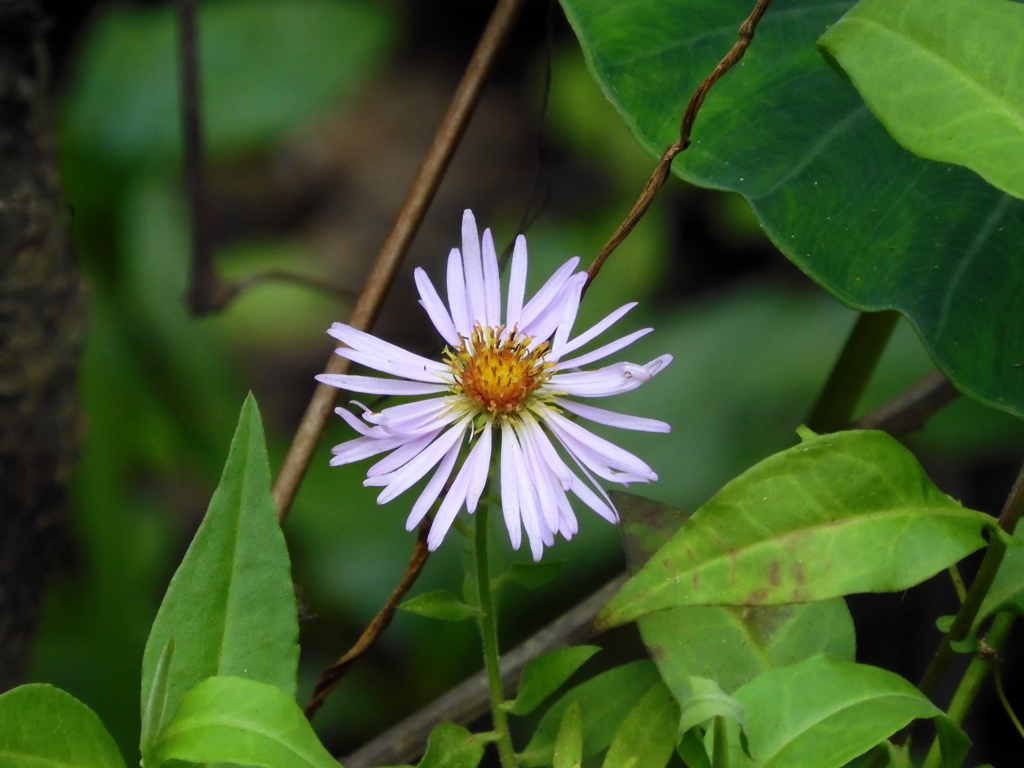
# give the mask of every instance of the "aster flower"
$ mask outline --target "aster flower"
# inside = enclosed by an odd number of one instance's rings
[[[472,514],[479,503],[495,454],[498,458],[501,504],[512,547],[519,549],[524,527],[535,561],[558,533],[569,540],[578,529],[568,492],[610,522],[618,522],[617,511],[595,477],[619,484],[654,481],[658,477],[644,461],[580,426],[573,417],[619,428],[668,433],[670,426],[661,421],[622,414],[577,402],[576,398],[598,398],[632,391],[664,368],[673,358],[666,354],[642,366],[622,361],[588,372],[579,368],[610,356],[653,330],[644,328],[583,354],[577,353],[637,305],[624,305],[575,338],[570,338],[587,274],[574,271],[580,259],[575,256],[558,269],[529,301],[524,303],[527,269],[526,240],[521,234],[515,244],[503,317],[498,260],[489,228],[480,239],[473,214],[466,210],[462,222],[462,250],[452,249],[447,262],[447,308],[422,268],[415,269],[415,280],[425,312],[447,345],[441,361],[427,359],[339,322],[327,332],[344,345],[335,351],[346,359],[396,378],[327,374],[316,376],[321,383],[358,393],[428,397],[374,412],[359,403],[361,418],[341,407],[336,411],[360,436],[333,448],[332,467],[388,453],[368,470],[364,486],[382,486],[377,503],[391,501],[434,470],[407,518],[407,530],[416,527],[443,493],[465,444],[469,450],[438,508],[428,536],[429,549],[437,549],[462,507]]]

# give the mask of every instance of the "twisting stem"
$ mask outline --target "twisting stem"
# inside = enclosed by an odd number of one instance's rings
[[[997,658],[994,673],[994,679],[997,695],[1007,715],[1022,738],[1024,738],[1024,727],[1014,711],[1005,692],[1002,680],[1002,671]],[[1016,617],[1011,614],[1011,619]]]
[[[628,235],[648,210],[658,192],[668,178],[674,158],[688,147],[694,122],[709,90],[725,73],[741,60],[752,41],[758,24],[770,5],[771,0],[757,0],[755,7],[739,29],[738,39],[726,54],[700,84],[691,96],[681,122],[679,138],[665,149],[655,169],[636,202],[624,221],[620,224],[588,269],[588,278],[583,291],[590,285],[607,259]]]
[[[950,703],[947,713],[954,722],[960,724],[977,696],[986,676],[994,664],[998,664],[998,654],[1006,641],[1016,617],[1012,612],[1002,612],[997,615],[984,639],[979,644],[979,648],[965,672]],[[942,761],[939,743],[937,737],[932,744],[922,768],[938,768]]]
[[[497,634],[497,616],[491,586],[488,547],[489,530],[488,519],[488,504],[481,502],[476,512],[475,552],[477,581],[479,596],[479,606],[482,613],[478,621],[480,629],[484,658],[491,698],[491,706],[493,721],[502,768],[516,768],[517,764],[509,729],[507,714],[503,707],[504,699]]]
[[[837,360],[807,420],[807,427],[819,433],[835,432],[847,427],[856,408],[899,319],[899,315],[894,309],[879,312],[862,313],[851,331]]]
[[[426,563],[429,553],[427,538],[433,515],[428,515],[420,525],[417,542],[406,570],[397,587],[354,645],[330,667],[322,672],[311,697],[303,709],[308,719],[312,719],[327,697],[341,681],[351,665],[372,647],[390,624],[402,599],[415,582]]]

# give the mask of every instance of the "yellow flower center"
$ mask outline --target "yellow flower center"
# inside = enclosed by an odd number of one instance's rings
[[[502,339],[503,328],[482,327],[478,323],[469,339],[465,339],[457,350],[446,349],[445,356],[455,378],[454,393],[463,395],[479,407],[480,411],[496,416],[519,413],[533,392],[550,378],[550,369],[553,364],[544,359],[550,345],[546,342],[529,349],[532,338],[515,332]]]

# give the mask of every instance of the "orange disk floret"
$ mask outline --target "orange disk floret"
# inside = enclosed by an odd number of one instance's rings
[[[502,339],[503,328],[482,327],[478,324],[470,337],[456,351],[446,350],[447,363],[451,366],[456,384],[455,390],[471,400],[483,410],[495,416],[518,413],[532,393],[549,379],[552,363],[545,360],[549,347],[547,342],[530,349],[532,338],[515,332]]]

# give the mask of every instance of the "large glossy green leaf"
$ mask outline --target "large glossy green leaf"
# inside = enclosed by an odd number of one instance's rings
[[[529,743],[520,755],[520,764],[528,768],[553,764],[555,741],[566,710],[575,702],[580,706],[583,723],[583,756],[588,757],[609,747],[617,728],[633,707],[659,679],[654,664],[648,661],[638,661],[614,668],[592,678],[568,691],[544,714]]]
[[[125,763],[114,741],[97,716],[91,709],[64,691],[46,684],[27,684],[0,695],[0,766],[10,768],[125,768]]]
[[[233,675],[273,685],[294,698],[298,657],[297,612],[287,550],[270,493],[270,472],[261,422],[255,400],[250,394],[244,403],[221,480],[211,500],[208,511],[165,594],[146,645],[142,678],[142,707],[149,712],[151,693],[161,656],[173,639],[173,654],[169,660],[161,723],[172,718],[183,695],[203,680],[214,675]],[[161,731],[158,723],[150,723],[147,733],[154,737]],[[144,755],[152,745],[142,744]]]
[[[926,158],[965,165],[997,187],[1019,198],[1024,197],[1024,71],[1012,64],[1024,49],[1024,6],[1004,0],[862,0],[822,37],[821,42],[848,74],[870,108],[902,145]]]
[[[923,159],[901,148],[869,111],[852,85],[826,64],[814,42],[853,5],[853,1],[775,0],[768,10],[743,61],[713,87],[696,121],[692,146],[675,161],[674,170],[696,185],[738,191],[747,198],[774,243],[794,262],[842,301],[858,309],[896,308],[911,319],[936,362],[962,390],[1018,415],[1024,415],[1024,304],[1017,299],[1024,272],[1018,246],[1024,239],[1024,203],[994,188],[970,170]],[[677,137],[680,118],[692,91],[735,41],[739,26],[753,6],[749,0],[646,0],[640,3],[561,0],[594,75],[645,147],[658,154]]]
[[[838,768],[872,748],[913,720],[919,718],[943,718],[942,737],[950,756],[963,759],[968,742],[945,715],[910,683],[898,675],[879,668],[817,656],[795,665],[765,673],[736,691],[735,696],[746,711],[746,733],[751,754],[760,768]],[[738,748],[729,752],[742,764],[746,763]]]
[[[594,623],[604,628],[634,620],[650,612],[686,605],[772,605],[809,602],[857,592],[900,591],[918,583],[984,545],[983,528],[996,530],[994,518],[962,507],[932,484],[913,455],[894,438],[877,431],[852,431],[813,437],[790,449],[769,457],[729,483],[700,509],[607,604]]]
[[[168,760],[180,760],[196,763],[228,762],[265,768],[337,768],[338,764],[320,742],[301,709],[292,698],[277,687],[245,678],[225,676],[208,678],[186,694],[181,700],[177,714],[164,728],[154,747],[155,764],[159,765]]]
[[[212,154],[238,153],[252,150],[350,93],[384,51],[390,30],[389,18],[380,7],[352,0],[223,0],[200,4],[198,19],[200,68],[206,138]],[[171,7],[146,8],[113,7],[101,17],[86,42],[63,115],[62,136],[65,150],[99,155],[109,162],[126,165],[164,160],[181,145],[175,18]]]
[[[665,610],[642,617],[637,622],[643,639],[663,678],[680,702],[686,702],[690,694],[689,678],[709,677],[728,693],[767,670],[825,652],[837,658],[854,660],[855,634],[852,618],[842,597],[826,601],[784,606],[692,606]],[[613,491],[613,498],[621,517],[621,526],[628,567],[634,575],[676,532],[690,516],[682,510],[632,494]]]

